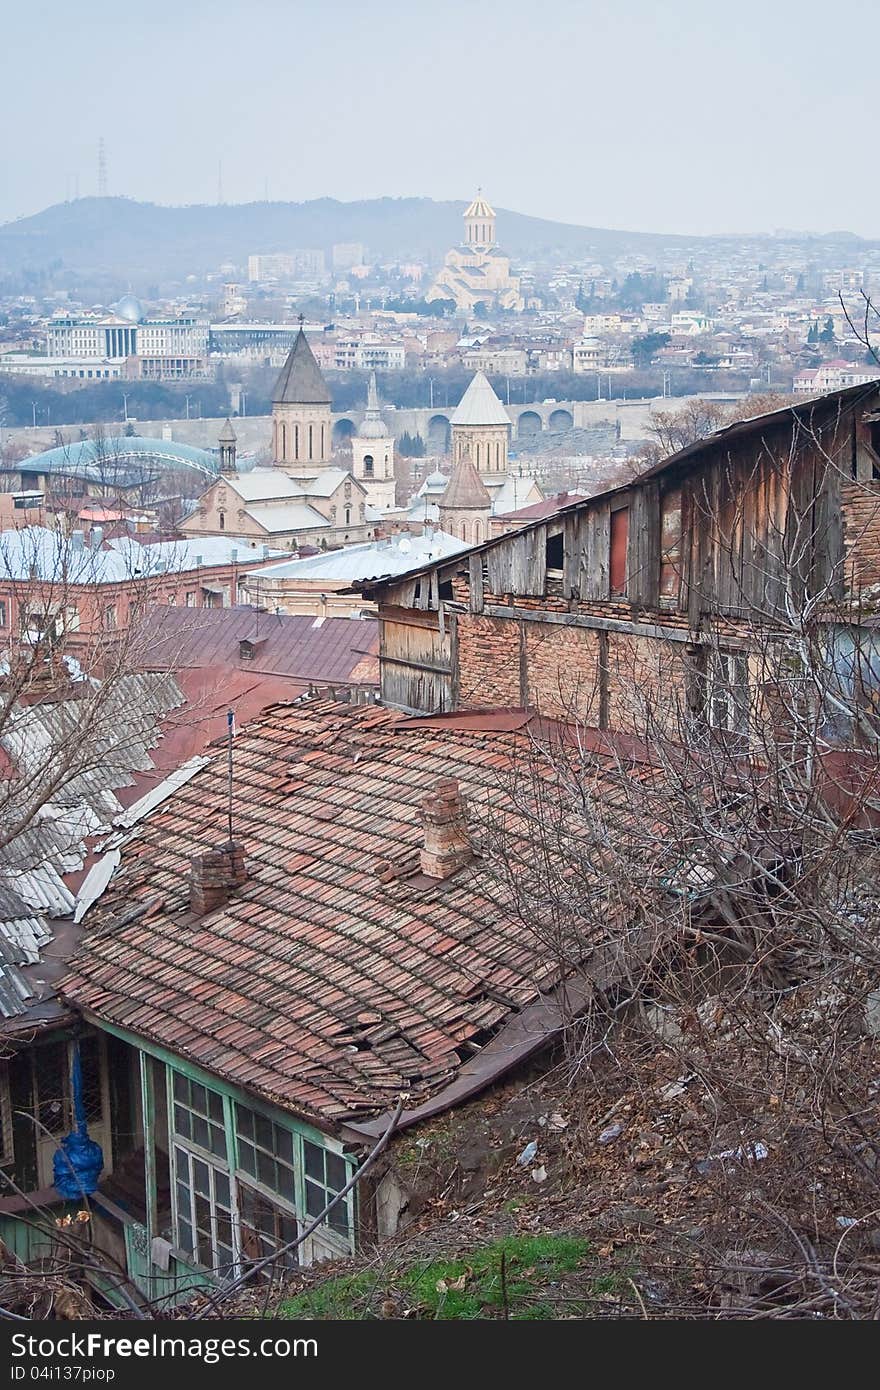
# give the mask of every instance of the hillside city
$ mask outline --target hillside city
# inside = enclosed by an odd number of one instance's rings
[[[363,1325],[414,1322],[506,1324],[568,1322],[877,1320],[880,1261],[880,240],[850,232],[668,233],[584,226],[497,206],[488,183],[459,199],[368,197],[231,202],[199,203],[147,202],[110,192],[106,139],[97,145],[97,196],[80,196],[76,174],[63,201],[0,224],[0,1323],[13,1329],[13,1378],[108,1378],[134,1354],[160,1374],[236,1328],[227,1358],[261,1356],[260,1383],[290,1383],[292,1356],[366,1357]],[[94,1346],[63,1329],[100,1328]]]

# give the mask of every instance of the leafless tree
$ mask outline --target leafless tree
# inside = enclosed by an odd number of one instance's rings
[[[486,818],[485,852],[525,926],[558,961],[572,1000],[567,1037],[571,1076],[587,1115],[615,1083],[650,1133],[667,1138],[687,1156],[679,1180],[713,1187],[716,1207],[729,1216],[729,1249],[718,1254],[706,1299],[749,1315],[870,1317],[878,1315],[870,1245],[880,1224],[880,1134],[877,1127],[877,1036],[880,1024],[880,645],[863,619],[863,595],[837,571],[810,588],[817,511],[810,496],[791,512],[754,562],[771,570],[770,551],[782,558],[783,590],[767,608],[741,589],[737,618],[707,619],[680,666],[620,660],[613,671],[614,726],[623,733],[598,734],[582,711],[596,707],[590,691],[569,689],[567,715],[533,736],[502,785],[513,811]],[[738,523],[715,514],[708,491],[697,524],[735,532]],[[798,445],[793,429],[791,455],[776,460],[781,482],[789,483]],[[621,1162],[638,1163],[634,1147]],[[839,467],[826,452],[825,469]]]

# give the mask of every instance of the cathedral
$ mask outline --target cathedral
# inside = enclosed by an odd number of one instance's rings
[[[426,300],[453,299],[458,312],[470,314],[478,303],[484,304],[488,310],[505,309],[520,311],[525,307],[519,279],[510,274],[510,259],[496,246],[496,213],[478,190],[478,195],[464,213],[465,230],[463,244],[447,252],[443,267],[426,295]]]

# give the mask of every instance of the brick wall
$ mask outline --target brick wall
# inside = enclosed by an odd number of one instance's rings
[[[468,709],[528,705],[551,717],[573,717],[625,731],[644,732],[646,705],[667,709],[673,726],[685,701],[685,652],[683,644],[559,624],[463,614],[458,616],[459,707]]]
[[[842,485],[841,498],[844,529],[844,547],[846,555],[846,590],[854,595],[866,587],[880,583],[880,482],[847,482]]]
[[[518,707],[521,703],[520,678],[520,625],[516,622],[461,613],[458,618],[458,658],[459,676],[458,699],[459,707],[467,709],[506,706]]]

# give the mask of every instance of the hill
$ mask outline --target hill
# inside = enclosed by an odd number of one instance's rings
[[[85,198],[61,204],[0,227],[0,273],[13,274],[62,269],[77,276],[119,276],[136,288],[152,280],[179,280],[190,274],[200,275],[228,262],[242,268],[249,254],[303,247],[329,249],[334,242],[363,242],[375,256],[390,258],[427,257],[437,259],[460,239],[464,202],[439,202],[426,198],[382,198],[345,203],[328,198],[301,203],[268,202],[170,207],[117,198]],[[640,254],[662,262],[667,255],[680,258],[688,249],[730,243],[741,245],[749,238],[700,238],[575,226],[499,209],[499,235],[505,249],[517,258],[557,260],[591,256],[606,264],[625,254]],[[828,237],[815,240],[827,251]],[[839,236],[852,247],[850,233]]]

